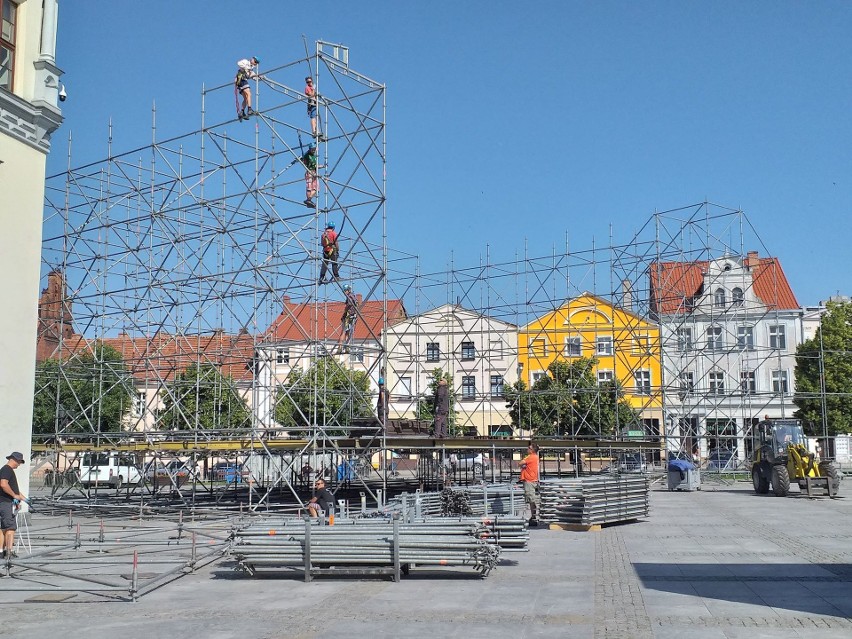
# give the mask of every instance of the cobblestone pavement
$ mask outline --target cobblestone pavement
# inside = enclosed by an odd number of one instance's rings
[[[49,637],[84,632],[87,639],[146,636],[191,638],[262,637],[465,637],[528,637],[641,638],[805,638],[852,638],[852,498],[836,500],[755,496],[747,485],[706,485],[700,493],[671,493],[656,488],[652,494],[652,513],[649,520],[586,533],[540,530],[531,531],[531,552],[505,554],[503,563],[486,579],[478,579],[472,571],[416,570],[399,584],[376,580],[317,580],[308,585],[290,576],[254,578],[234,572],[227,559],[142,597],[137,603],[109,602],[81,592],[60,605],[25,601],[34,594],[12,591],[8,579],[0,580],[0,601],[7,623],[0,627],[0,635],[23,634],[29,637]]]

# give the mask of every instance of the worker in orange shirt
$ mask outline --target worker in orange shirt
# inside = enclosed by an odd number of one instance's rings
[[[527,456],[518,463],[521,469],[520,477],[520,481],[523,485],[524,493],[524,501],[530,506],[531,516],[529,523],[530,526],[538,526],[537,513],[537,490],[539,479],[539,446],[535,443],[530,443]]]

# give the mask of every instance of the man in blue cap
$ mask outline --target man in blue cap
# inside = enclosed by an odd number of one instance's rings
[[[16,451],[7,456],[7,464],[0,468],[0,528],[3,534],[3,547],[2,558],[9,558],[17,555],[13,552],[15,532],[17,528],[16,518],[18,505],[26,501],[26,497],[20,493],[15,471],[25,460],[22,453]]]

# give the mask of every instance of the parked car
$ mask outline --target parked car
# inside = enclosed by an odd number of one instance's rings
[[[148,463],[145,469],[144,475],[147,480],[155,485],[177,484],[179,486],[186,482],[194,473],[191,461],[183,461],[179,459],[165,460],[158,459]]]
[[[90,488],[94,486],[110,486],[118,489],[124,484],[136,484],[141,481],[142,475],[136,466],[136,462],[133,456],[119,453],[88,453],[82,456],[80,467],[80,482],[84,488]]]
[[[448,470],[473,470],[477,475],[489,468],[489,455],[474,451],[462,451],[447,456],[444,463]]]

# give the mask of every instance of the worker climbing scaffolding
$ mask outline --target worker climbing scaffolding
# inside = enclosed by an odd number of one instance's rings
[[[358,302],[349,284],[343,286],[345,297],[345,301],[344,310],[341,318],[342,326],[342,333],[340,339],[342,343],[341,353],[348,353],[352,337],[354,333],[354,329],[358,314]]]
[[[260,61],[256,56],[249,59],[242,59],[237,62],[238,70],[235,79],[235,106],[237,110],[237,115],[239,122],[257,113],[252,107],[251,88],[248,80],[258,78],[257,68]],[[238,100],[238,94],[242,96],[242,108],[240,108]]]
[[[303,203],[310,208],[317,208],[313,198],[318,193],[318,169],[324,166],[317,163],[317,148],[316,143],[311,142],[308,151],[301,156],[301,161],[305,168],[306,198]]]
[[[338,236],[335,230],[335,225],[333,221],[329,221],[321,237],[321,243],[323,256],[321,269],[319,277],[319,284],[325,284],[325,277],[330,264],[333,278],[331,281],[339,280],[339,253]]]

